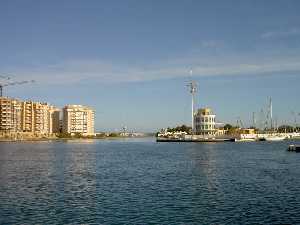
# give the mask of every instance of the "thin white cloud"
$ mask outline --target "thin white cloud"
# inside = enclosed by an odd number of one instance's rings
[[[266,39],[275,38],[290,37],[288,36],[300,35],[300,29],[298,28],[291,28],[291,29],[283,31],[270,31],[266,32],[261,35],[261,38]]]
[[[257,74],[270,74],[278,72],[293,71],[300,71],[300,61],[298,57],[293,59],[286,59],[269,61],[249,60],[236,61],[232,60],[231,62],[227,60],[225,64],[218,64],[213,62],[202,64],[195,64],[191,67],[185,66],[189,64],[161,64],[154,66],[145,68],[141,66],[134,67],[96,61],[97,60],[70,61],[59,64],[36,68],[33,70],[22,70],[16,71],[13,73],[18,74],[18,80],[23,78],[36,80],[38,83],[48,85],[71,85],[83,83],[102,83],[125,82],[133,82],[157,80],[164,79],[183,78],[189,76],[189,70],[193,68],[193,76],[197,77],[204,76],[248,75]],[[194,58],[193,62],[197,60]]]

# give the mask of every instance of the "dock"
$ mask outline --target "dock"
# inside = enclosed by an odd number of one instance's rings
[[[205,139],[207,138],[188,139],[182,139],[178,138],[180,139],[172,138],[157,138],[156,141],[159,142],[215,142],[213,143],[218,142],[234,142],[237,140],[234,138],[230,138],[226,139],[222,138],[223,139],[219,138],[211,138]]]

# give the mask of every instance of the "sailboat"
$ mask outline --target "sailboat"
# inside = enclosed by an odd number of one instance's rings
[[[273,130],[274,133],[270,133],[270,134],[265,136],[264,139],[267,141],[281,141],[287,138],[286,136],[279,135],[279,134],[274,132],[273,127],[273,114],[272,110],[273,110],[272,104],[272,100],[270,97],[269,107],[270,123],[271,131]]]

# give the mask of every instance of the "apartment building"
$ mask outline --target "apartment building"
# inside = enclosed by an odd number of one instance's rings
[[[22,130],[25,132],[36,133],[47,134],[49,130],[48,125],[49,127],[48,120],[49,122],[48,113],[49,105],[45,103],[35,102],[29,101],[26,101],[22,102]]]
[[[51,106],[49,112],[49,133],[60,133],[61,131],[60,120],[61,110],[55,107]]]
[[[73,135],[78,133],[84,135],[94,135],[94,111],[88,107],[80,105],[67,105],[63,110],[63,118],[61,118],[61,110],[47,103],[28,101],[22,101],[6,97],[0,97],[0,132],[21,132],[27,135],[46,135],[63,132],[68,133]]]
[[[67,133],[72,135],[79,134],[86,136],[90,135],[94,135],[94,111],[90,108],[85,106],[79,105],[68,105],[63,108],[63,133]]]
[[[24,132],[34,132],[34,102],[30,101],[25,101],[23,102],[22,103],[22,121],[21,125],[23,133]]]
[[[43,134],[48,134],[57,133],[59,132],[59,128],[60,110],[52,106],[47,103],[36,102],[28,101],[24,101],[26,102],[22,102],[22,128],[23,132],[27,132]]]
[[[4,97],[0,97],[0,131],[11,132],[20,132],[22,131],[21,126],[21,102],[18,100],[10,98]]]

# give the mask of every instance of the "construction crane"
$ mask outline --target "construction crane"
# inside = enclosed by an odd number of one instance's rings
[[[3,95],[3,88],[7,86],[21,85],[23,84],[36,82],[33,80],[26,80],[24,81],[18,81],[14,82],[2,83],[1,81],[0,86],[0,97],[4,96]],[[9,80],[12,79],[8,76],[6,76],[0,75],[0,79],[1,78],[5,80]]]
[[[0,75],[0,78],[6,80],[10,80],[10,77],[8,76]]]

